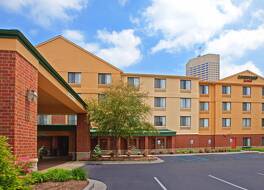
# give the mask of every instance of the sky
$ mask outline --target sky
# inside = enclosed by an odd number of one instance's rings
[[[80,46],[102,58],[126,72],[166,74],[185,75],[185,65],[191,58],[208,53],[221,54],[220,73],[223,77],[248,69],[260,75],[264,74],[264,0],[160,0],[0,0],[0,29],[19,29],[35,45],[58,35],[62,35]]]

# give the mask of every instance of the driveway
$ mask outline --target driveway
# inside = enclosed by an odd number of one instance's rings
[[[260,190],[264,189],[264,154],[252,153],[242,153],[240,154],[216,155],[181,156],[175,156],[161,157],[165,162],[157,164],[146,164],[124,165],[88,165],[84,167],[89,171],[90,177],[104,182],[108,186],[108,190],[234,190],[238,189],[247,190]]]

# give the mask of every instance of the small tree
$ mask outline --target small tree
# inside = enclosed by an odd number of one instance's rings
[[[97,101],[95,100],[88,102],[88,111],[90,116],[90,120],[97,128],[99,135],[104,136],[112,136],[114,141],[115,147],[117,146],[116,140],[120,137],[130,139],[132,136],[151,132],[156,133],[156,129],[148,121],[147,123],[147,118],[150,113],[151,109],[145,102],[146,94],[141,92],[137,89],[131,86],[122,83],[120,84],[112,86],[104,92],[105,96]]]
[[[7,142],[7,138],[2,136],[0,136],[0,190],[8,189],[12,190],[19,189],[28,189],[26,186],[25,182],[19,177],[21,169],[17,166],[15,165],[15,161],[14,157],[11,152],[10,148]]]

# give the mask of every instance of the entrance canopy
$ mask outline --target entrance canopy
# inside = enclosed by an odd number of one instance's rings
[[[18,53],[26,59],[38,72],[38,91],[34,93],[37,97],[38,109],[38,114],[67,114],[86,113],[86,104],[80,97],[68,84],[51,66],[48,62],[38,51],[26,38],[20,31],[16,30],[0,30],[0,50],[10,51],[14,51]]]
[[[134,136],[174,136],[176,135],[176,131],[168,130],[170,129],[160,129],[156,131],[144,131],[137,134],[136,132]],[[90,130],[91,136],[95,136],[94,137],[98,136],[102,136],[103,135],[99,133],[97,129],[98,128],[91,128]]]

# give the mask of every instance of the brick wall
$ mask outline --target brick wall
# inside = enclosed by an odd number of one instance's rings
[[[76,159],[79,160],[88,160],[90,157],[91,144],[90,139],[90,134],[89,130],[90,124],[88,123],[87,114],[79,114],[77,115],[77,119],[76,138]]]
[[[31,159],[37,158],[37,103],[33,102],[29,102],[26,97],[27,90],[33,90],[37,91],[38,79],[38,71],[26,60],[20,55],[16,52],[12,51],[0,51],[0,135],[4,135],[9,138],[9,142],[13,148],[13,152],[18,158],[27,157]]]

